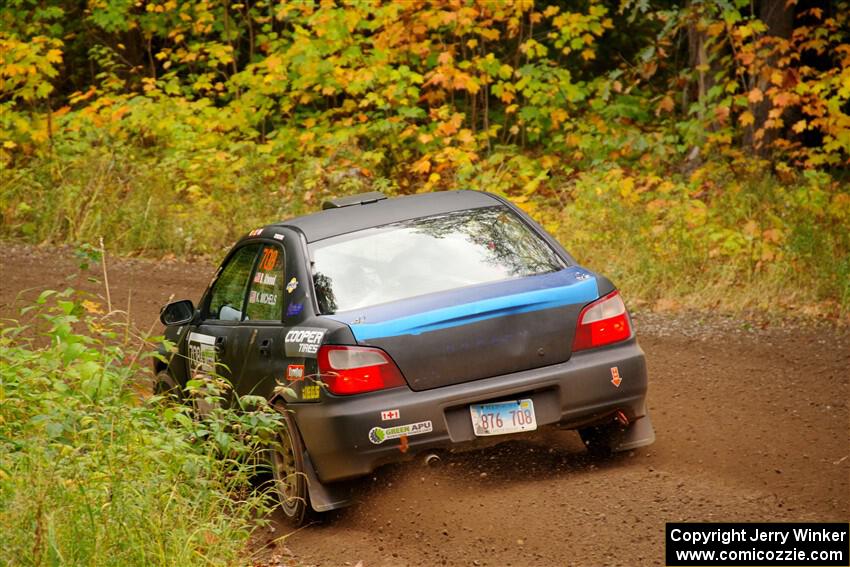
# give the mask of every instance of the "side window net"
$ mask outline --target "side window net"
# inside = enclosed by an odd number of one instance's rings
[[[262,250],[257,268],[251,283],[247,306],[247,318],[254,321],[281,321],[282,317],[284,270],[284,252],[276,245],[265,245]]]
[[[216,281],[212,290],[208,316],[209,319],[227,321],[239,321],[243,319],[242,311],[250,277],[259,247],[259,245],[250,245],[239,249],[230,260]]]

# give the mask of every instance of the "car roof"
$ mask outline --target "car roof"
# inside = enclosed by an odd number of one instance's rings
[[[484,192],[465,190],[438,192],[391,198],[329,209],[277,223],[270,226],[291,227],[301,230],[308,242],[312,242],[364,229],[427,216],[450,212],[498,205],[504,203],[492,195]]]

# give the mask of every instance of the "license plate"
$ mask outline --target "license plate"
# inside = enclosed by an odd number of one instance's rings
[[[527,399],[514,401],[485,404],[475,404],[470,406],[470,410],[475,436],[486,436],[507,434],[525,431],[536,430],[537,426],[532,399]]]

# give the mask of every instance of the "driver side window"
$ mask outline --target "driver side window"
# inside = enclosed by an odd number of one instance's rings
[[[264,246],[257,269],[254,275],[248,297],[247,312],[247,318],[256,321],[281,321],[282,317],[284,282],[284,255],[279,247],[269,244]]]
[[[207,318],[212,320],[231,321],[242,321],[244,305],[250,275],[251,275],[260,245],[250,245],[239,249],[231,258],[216,281],[212,289]]]

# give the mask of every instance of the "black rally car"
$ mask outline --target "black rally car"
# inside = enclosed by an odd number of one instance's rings
[[[387,199],[380,193],[356,195],[326,203],[323,211],[250,231],[228,254],[196,308],[188,299],[166,305],[161,314],[168,338],[177,343],[181,354],[156,367],[160,390],[178,388],[188,380],[207,377],[217,367],[238,393],[266,396],[284,413],[286,426],[273,465],[284,512],[297,523],[311,507],[319,512],[346,505],[347,497],[338,481],[367,474],[380,465],[422,452],[500,435],[509,435],[552,424],[578,430],[590,450],[625,450],[653,443],[654,434],[645,405],[647,378],[644,354],[636,341],[630,318],[618,291],[609,280],[580,266],[549,234],[508,201],[484,192],[456,191]]]

